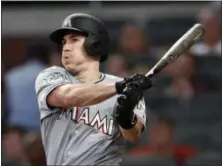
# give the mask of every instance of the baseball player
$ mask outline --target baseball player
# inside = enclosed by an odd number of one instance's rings
[[[77,13],[69,16],[65,19],[61,28],[55,31],[50,35],[50,40],[62,45],[62,63],[64,68],[54,66],[46,69],[39,74],[36,80],[35,86],[41,118],[41,131],[43,144],[46,155],[48,165],[119,165],[121,161],[121,156],[123,153],[123,145],[125,141],[135,142],[145,128],[146,122],[146,110],[143,95],[143,91],[151,87],[151,80],[142,75],[137,74],[128,78],[121,78],[100,72],[99,68],[99,64],[107,59],[108,55],[109,35],[102,22],[93,16],[81,13]]]

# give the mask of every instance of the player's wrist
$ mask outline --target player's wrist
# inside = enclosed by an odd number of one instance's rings
[[[131,118],[126,121],[122,121],[119,125],[124,129],[129,130],[127,129],[132,129],[136,124],[138,120],[137,116],[134,114]]]
[[[131,115],[127,116],[126,114],[122,116],[121,115],[117,117],[115,118],[117,118],[117,122],[120,127],[127,130],[133,128],[136,124],[138,120],[137,116],[133,113]]]
[[[129,129],[133,128],[137,121],[137,117],[134,112],[134,110],[133,112],[134,107],[130,105],[132,104],[121,104],[117,103],[115,107],[115,118],[117,122],[117,124],[121,126],[121,127],[125,129]]]

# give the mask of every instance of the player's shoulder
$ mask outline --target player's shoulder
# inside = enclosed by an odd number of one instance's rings
[[[67,71],[63,68],[59,66],[53,66],[49,67],[40,72],[41,75],[41,73],[50,72],[65,72]]]
[[[38,74],[37,78],[44,76],[42,75],[47,75],[51,73],[66,73],[66,70],[64,68],[57,66],[52,66],[50,67],[49,67],[43,70]]]
[[[106,81],[111,82],[113,82],[122,81],[124,78],[112,75],[113,74],[109,74],[105,73],[106,77]]]
[[[40,72],[36,78],[35,82],[35,86],[41,85],[43,82],[47,82],[47,80],[56,80],[58,81],[60,79],[64,80],[68,80],[68,75],[65,69],[61,67],[57,66],[51,66],[53,67],[49,67]]]

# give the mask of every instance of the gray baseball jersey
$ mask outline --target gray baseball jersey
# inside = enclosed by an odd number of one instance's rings
[[[43,144],[46,155],[48,165],[119,165],[121,161],[121,156],[123,153],[123,149],[124,141],[114,117],[113,109],[117,99],[118,95],[116,95],[98,104],[88,106],[63,109],[59,108],[52,108],[47,105],[46,98],[49,93],[58,86],[65,84],[77,84],[81,83],[77,78],[63,68],[55,66],[48,68],[41,72],[36,79],[35,88],[37,96],[41,119],[41,131]],[[134,111],[144,124],[146,124],[146,115],[144,99],[136,106]],[[114,82],[122,80],[121,78],[102,73],[99,81],[95,82],[91,82],[92,85],[94,83],[99,84]]]

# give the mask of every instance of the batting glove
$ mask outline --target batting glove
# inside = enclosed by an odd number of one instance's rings
[[[122,94],[125,88],[130,85],[133,84],[135,86],[139,86],[137,87],[143,90],[146,90],[152,87],[152,83],[151,79],[146,77],[145,75],[141,74],[136,74],[128,78],[124,78],[124,80],[122,81],[116,82],[116,90],[117,94]]]
[[[134,109],[135,107],[142,98],[143,96],[143,90],[137,85],[136,84],[132,84],[132,85],[127,86],[120,97],[118,97],[117,102],[114,108],[115,116],[117,122],[122,128],[127,129],[133,128],[137,121],[137,118],[135,114],[134,113]]]

